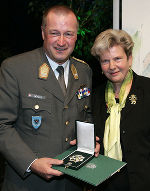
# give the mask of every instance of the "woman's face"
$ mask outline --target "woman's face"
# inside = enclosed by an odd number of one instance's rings
[[[128,72],[128,71],[132,64],[132,56],[129,56],[128,60],[127,57],[127,56],[123,48],[119,45],[116,45],[114,46],[108,50],[104,51],[100,58],[100,60],[101,68],[106,77],[114,84],[116,84],[121,85]]]

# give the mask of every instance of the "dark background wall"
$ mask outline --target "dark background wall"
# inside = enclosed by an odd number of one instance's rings
[[[0,61],[2,61],[5,57],[27,51],[40,46],[42,42],[40,31],[40,20],[37,20],[31,15],[28,14],[28,1],[22,0],[12,0],[14,1],[9,0],[5,0],[0,8],[1,27],[0,34],[0,45],[1,43],[0,51],[1,49]]]

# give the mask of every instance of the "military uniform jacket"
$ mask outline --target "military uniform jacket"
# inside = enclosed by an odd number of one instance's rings
[[[52,158],[68,149],[70,146],[69,142],[75,138],[75,120],[86,121],[91,121],[90,106],[90,95],[82,99],[78,99],[76,94],[78,90],[82,89],[84,87],[91,88],[91,84],[92,72],[88,65],[72,58],[70,60],[70,71],[68,81],[67,94],[65,98],[57,80],[46,58],[42,48],[39,48],[32,51],[9,58],[2,63],[0,75],[0,151],[4,156],[7,162],[4,185],[3,190],[9,190],[13,191],[22,190],[54,190],[67,190],[62,182],[63,177],[58,178],[54,178],[48,182],[37,176],[32,173],[25,173],[28,167],[34,159],[44,157]],[[39,75],[40,68],[44,63],[48,65],[50,71],[46,79]],[[37,117],[40,117],[41,121],[40,126],[36,129],[31,121]]]
[[[134,191],[149,190],[150,186],[150,178],[149,174],[150,170],[150,125],[149,121],[150,117],[150,110],[149,112],[150,104],[150,79],[145,77],[139,76],[134,73],[133,81],[131,89],[127,98],[125,106],[121,112],[120,131],[123,154],[124,161],[127,162],[127,168],[129,181],[130,191]],[[104,134],[105,122],[108,116],[105,99],[105,91],[106,83],[97,88],[93,96],[93,111],[94,121],[97,133],[101,140],[101,152],[103,155],[103,138]],[[118,180],[117,184],[121,184]],[[122,176],[121,173],[122,173],[120,170],[120,176]],[[107,184],[110,184],[109,179]],[[113,175],[113,176],[115,180],[115,175]],[[133,103],[135,99],[135,104]],[[119,177],[119,172],[118,175]]]

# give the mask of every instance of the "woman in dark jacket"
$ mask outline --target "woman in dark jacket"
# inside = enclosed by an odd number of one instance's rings
[[[101,154],[127,163],[126,167],[125,167],[94,190],[111,191],[139,191],[143,190],[146,191],[150,190],[150,120],[150,79],[135,74],[131,68],[132,64],[132,51],[134,44],[129,34],[122,30],[118,30],[108,29],[98,35],[91,50],[92,55],[98,58],[103,74],[107,77],[107,82],[96,88],[93,94],[93,115],[97,134],[101,140]]]

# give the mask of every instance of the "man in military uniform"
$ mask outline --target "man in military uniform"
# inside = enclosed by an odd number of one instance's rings
[[[34,191],[49,190],[54,191],[59,190],[64,191],[77,190],[81,189],[78,183],[56,170],[52,169],[52,165],[59,165],[64,162],[53,158],[69,148],[75,138],[75,120],[86,121],[91,121],[91,115],[90,96],[92,72],[88,65],[81,61],[70,57],[71,53],[73,52],[77,36],[78,24],[77,19],[74,13],[70,8],[63,6],[54,6],[46,11],[43,16],[42,28],[43,47],[7,59],[2,63],[0,75],[0,151],[7,161],[4,182],[2,191]],[[98,156],[99,148],[99,144],[96,145],[95,152]]]

